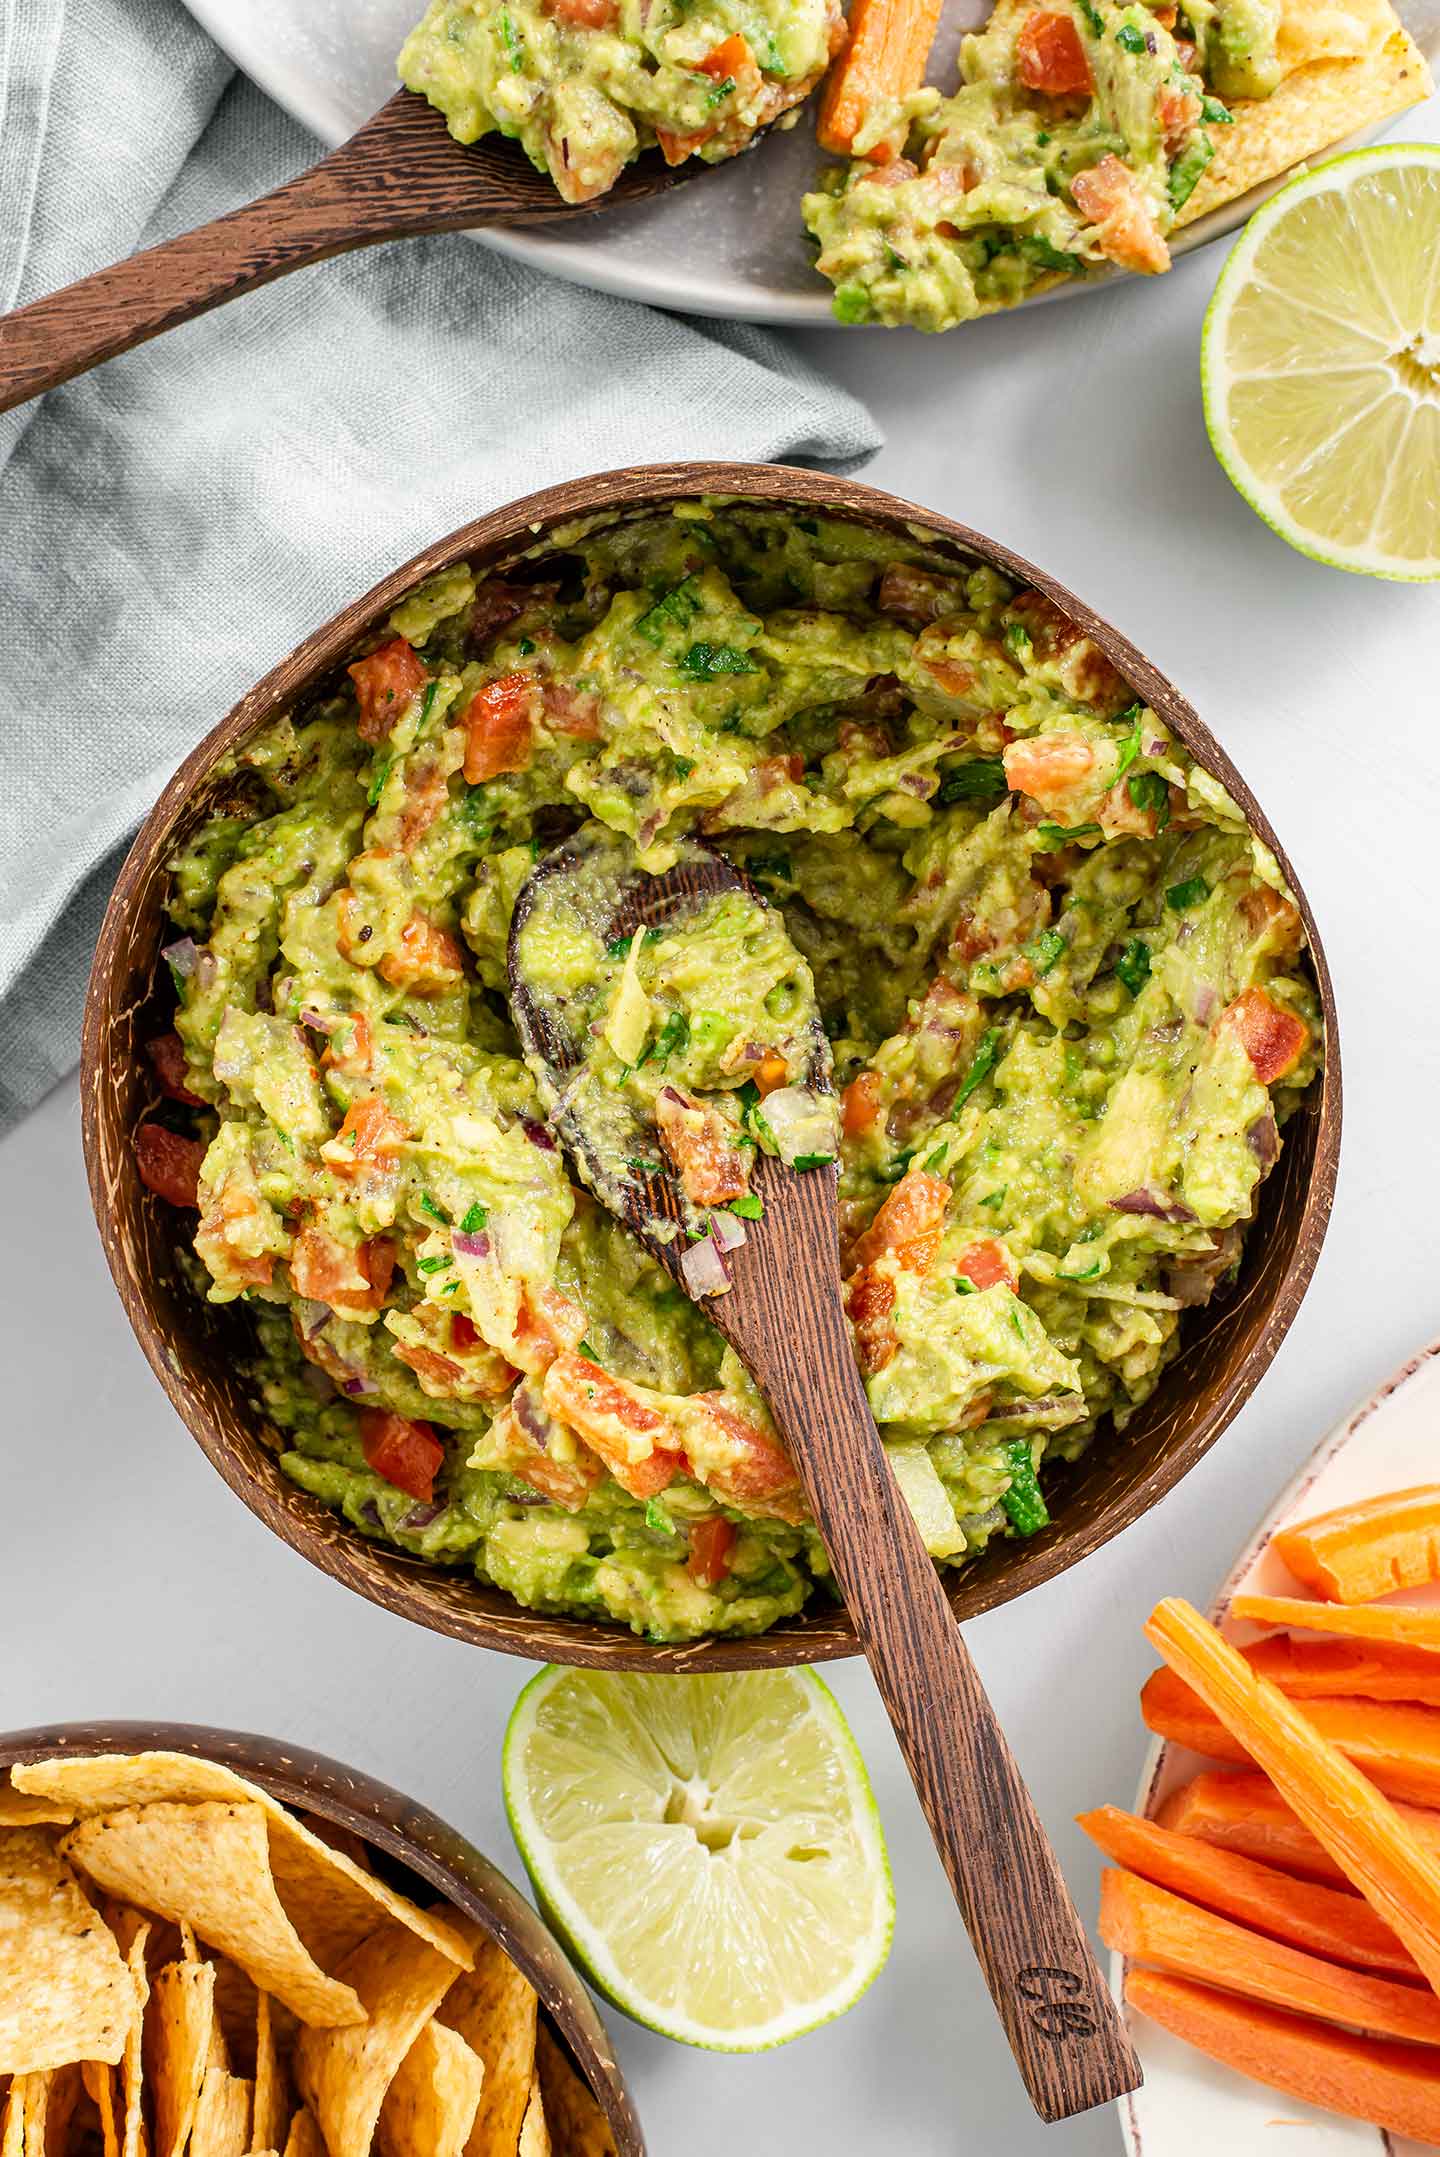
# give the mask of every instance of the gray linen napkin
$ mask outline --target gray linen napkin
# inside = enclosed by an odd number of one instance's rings
[[[182,756],[255,679],[339,605],[432,538],[514,496],[585,471],[688,456],[856,466],[880,445],[869,415],[772,336],[743,326],[694,324],[583,291],[517,266],[458,237],[403,243],[317,266],[172,334],[0,421],[0,1131],[74,1064],[89,954],[125,839]],[[176,0],[0,0],[0,308],[8,309],[271,188],[313,160],[316,145],[233,69]]]

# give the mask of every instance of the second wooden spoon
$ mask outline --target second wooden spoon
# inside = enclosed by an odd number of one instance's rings
[[[752,1178],[765,1206],[742,1248],[729,1254],[730,1292],[704,1299],[704,1313],[741,1356],[763,1393],[795,1464],[1032,2102],[1043,2119],[1054,2121],[1105,2103],[1138,2086],[1141,2072],[1065,1885],[1061,1870],[949,1607],[941,1581],[888,1464],[853,1355],[841,1297],[834,1164],[798,1174],[761,1155]],[[510,933],[509,970],[514,1019],[558,1133],[590,1185],[689,1294],[680,1265],[682,1202],[663,1174],[617,1180],[599,1167],[607,1150],[567,1106],[581,1047],[525,974],[519,955],[526,922],[548,878],[575,870],[574,842],[542,860],[519,893]],[[688,846],[676,867],[659,878],[635,876],[616,890],[606,940],[659,924],[729,889],[762,896],[717,854]],[[810,1085],[828,1084],[828,1068],[812,1070]]]

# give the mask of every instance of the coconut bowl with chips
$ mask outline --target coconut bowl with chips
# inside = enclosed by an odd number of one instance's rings
[[[1278,862],[1304,920],[1310,972],[1327,1035],[1326,1068],[1286,1127],[1286,1148],[1260,1199],[1233,1293],[1187,1313],[1179,1354],[1121,1433],[1105,1425],[1080,1461],[1046,1471],[1053,1521],[1024,1542],[996,1540],[976,1562],[945,1577],[957,1618],[972,1617],[1062,1573],[1159,1502],[1215,1441],[1253,1390],[1286,1333],[1312,1275],[1331,1208],[1339,1150],[1341,1087],[1334,993],[1313,916],[1267,815],[1190,705],[1133,644],[1049,576],[996,541],[908,502],[829,475],[776,467],[686,464],[608,474],[559,486],[494,512],[433,545],[325,624],[251,691],[184,762],[144,824],[116,885],[97,948],[85,1019],[82,1077],[85,1152],[95,1213],[113,1276],[138,1340],[177,1410],[218,1471],[258,1517],[316,1566],[385,1608],[454,1638],[541,1661],[680,1671],[764,1668],[855,1654],[855,1632],[843,1607],[818,1602],[759,1636],[657,1643],[609,1622],[529,1611],[495,1588],[375,1542],[285,1476],[244,1366],[254,1346],[246,1305],[208,1305],[186,1279],[190,1217],[152,1199],[137,1174],[133,1136],[158,1099],[143,1044],[171,1022],[160,952],[166,941],[167,864],[220,799],[226,758],[284,713],[324,692],[407,593],[456,564],[498,575],[524,560],[529,575],[578,519],[617,523],[672,504],[712,497],[845,520],[902,545],[923,541],[963,572],[985,565],[1038,594],[1095,644],[1130,689],[1229,793]]]
[[[58,1726],[0,1737],[0,2136],[7,2157],[269,2157],[534,2157],[644,2157],[644,2139],[606,2032],[582,1983],[532,1908],[495,1868],[446,1823],[394,1790],[334,1761],[245,1733],[129,1722]]]

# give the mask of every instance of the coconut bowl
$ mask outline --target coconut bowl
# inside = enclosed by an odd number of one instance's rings
[[[189,1724],[104,1721],[53,1725],[0,1735],[0,1775],[17,1763],[60,1757],[165,1750],[217,1761],[265,1789],[288,1807],[313,1814],[358,1836],[378,1859],[376,1870],[398,1889],[425,1905],[438,1895],[482,1926],[535,1987],[543,2012],[608,2120],[620,2157],[645,2157],[645,2142],[613,2046],[582,1980],[530,1904],[495,1866],[440,1817],[398,1791],[335,1760],[258,1735]]]
[[[1302,912],[1327,1033],[1327,1068],[1289,1124],[1280,1164],[1264,1184],[1235,1289],[1186,1317],[1180,1352],[1122,1434],[1104,1425],[1081,1461],[1046,1473],[1053,1524],[1029,1540],[997,1542],[972,1567],[946,1576],[957,1619],[979,1615],[1063,1573],[1160,1502],[1220,1436],[1258,1383],[1294,1318],[1316,1265],[1334,1194],[1341,1126],[1341,1070],[1333,988],[1313,914],[1268,815],[1193,708],[1134,645],[1046,573],[1001,544],[927,509],[853,482],[799,469],[754,465],[682,464],[609,473],[564,484],[497,510],[438,541],[329,620],[253,688],[186,758],[144,823],[121,871],[99,938],[87,1000],[82,1061],[84,1143],[92,1199],[107,1259],[136,1337],[182,1420],[232,1489],[265,1524],[321,1570],[389,1610],[456,1639],[537,1660],[658,1671],[716,1671],[829,1660],[859,1651],[845,1610],[822,1604],[756,1638],[653,1644],[616,1625],[528,1612],[498,1591],[374,1544],[284,1477],[238,1366],[248,1349],[244,1305],[218,1309],[198,1300],[176,1262],[191,1220],[149,1197],[136,1174],[131,1135],[158,1098],[142,1043],[168,1025],[168,984],[161,984],[168,860],[216,799],[220,760],[282,713],[332,686],[356,646],[412,586],[458,560],[500,572],[577,518],[622,518],[695,496],[724,496],[846,518],[898,537],[924,536],[966,568],[985,562],[1045,595],[1101,647],[1133,690],[1227,789],[1280,862]]]

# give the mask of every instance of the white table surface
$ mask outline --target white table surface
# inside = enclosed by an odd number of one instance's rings
[[[1251,779],[1285,839],[1322,921],[1342,1014],[1347,1110],[1338,1207],[1314,1285],[1275,1367],[1216,1449],[1151,1518],[1061,1581],[972,1626],[969,1637],[1084,1911],[1093,1915],[1097,1862],[1069,1821],[1080,1807],[1131,1796],[1144,1745],[1134,1696],[1150,1663],[1139,1622],[1162,1592],[1204,1600],[1256,1516],[1327,1427],[1437,1328],[1440,1053],[1435,894],[1440,877],[1440,592],[1346,578],[1295,557],[1239,502],[1206,447],[1198,385],[1199,323],[1222,256],[1212,249],[1164,280],[939,339],[808,336],[807,349],[874,405],[890,443],[865,476],[992,532],[1042,562],[1133,636],[1190,696]],[[330,1751],[427,1801],[520,1878],[499,1799],[498,1740],[526,1667],[440,1640],[372,1607],[302,1564],[232,1498],[178,1422],[132,1340],[100,1255],[86,1200],[73,1081],[0,1147],[0,1308],[7,1365],[5,1519],[0,1578],[0,1727],[102,1715],[204,1720],[252,1728]],[[824,2148],[829,2157],[949,2157],[956,2151],[1098,2157],[1119,2147],[1109,2112],[1044,2131],[1029,2113],[864,1666],[845,1664],[832,1679],[870,1763],[894,1861],[899,1916],[890,1967],[849,2018],[775,2053],[747,2061],[686,2051],[611,2017],[655,2157],[769,2157]],[[1406,137],[1440,139],[1440,100],[1404,124]]]

